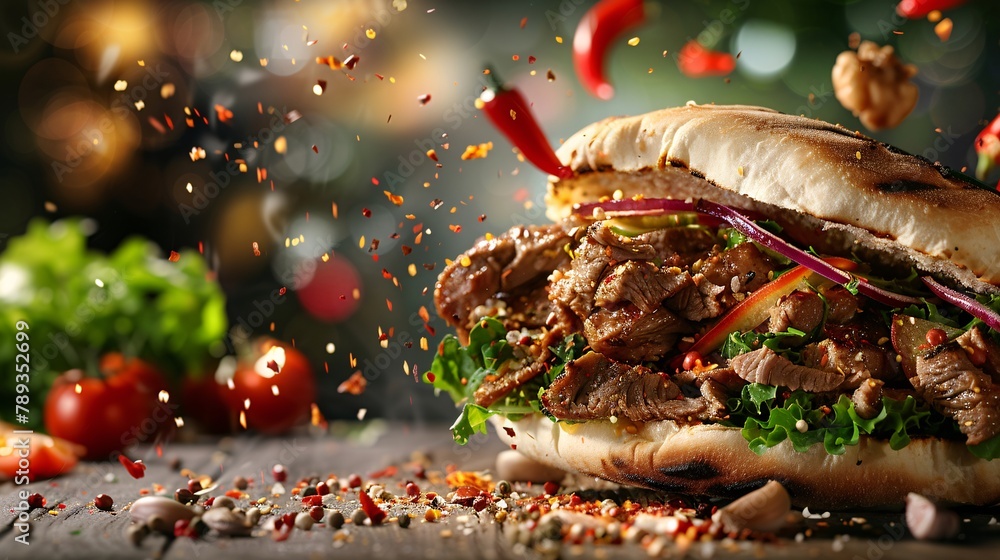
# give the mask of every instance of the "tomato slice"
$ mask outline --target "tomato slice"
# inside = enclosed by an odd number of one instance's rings
[[[0,481],[13,480],[17,482],[23,476],[31,482],[53,478],[69,472],[73,469],[84,452],[82,447],[64,440],[37,433],[25,435],[14,433],[15,426],[0,422]],[[27,468],[22,468],[24,458],[29,462]],[[21,453],[25,448],[27,457],[22,457]]]

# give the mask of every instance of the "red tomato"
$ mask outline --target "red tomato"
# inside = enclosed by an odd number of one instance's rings
[[[233,425],[228,405],[225,399],[225,394],[228,390],[226,385],[217,383],[211,371],[198,379],[187,377],[182,380],[181,393],[181,400],[183,407],[185,419],[193,419],[204,432],[214,434],[223,434],[231,431]]]
[[[162,377],[152,367],[138,359],[125,360],[113,355],[101,362],[103,378],[85,377],[80,370],[71,370],[58,378],[47,396],[44,409],[44,423],[48,433],[86,447],[85,459],[114,459],[114,454],[137,442],[152,442],[161,431],[172,428],[175,404],[158,401],[158,393],[166,387]]]
[[[231,414],[238,417],[241,411],[245,411],[247,428],[266,434],[280,434],[309,419],[316,392],[315,382],[310,364],[303,354],[286,343],[271,339],[266,339],[254,345],[253,362],[242,363],[238,366],[233,378],[233,388],[223,392]]]
[[[11,480],[18,484],[23,484],[18,477],[25,476],[30,481],[49,479],[71,471],[77,463],[78,459],[84,452],[82,448],[67,441],[37,433],[26,436],[14,434],[15,426],[0,422],[0,481]],[[26,473],[21,468],[20,444],[24,442],[26,437],[28,441],[28,457],[29,465]]]

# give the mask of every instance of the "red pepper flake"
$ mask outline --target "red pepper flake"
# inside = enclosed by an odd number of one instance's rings
[[[40,508],[45,506],[47,502],[46,498],[39,493],[33,493],[28,496],[27,502],[29,507],[33,509],[36,508]]]
[[[371,497],[364,491],[360,491],[358,494],[360,503],[362,508],[370,520],[372,525],[379,525],[387,516],[387,514],[375,504]]]
[[[233,112],[222,105],[216,104],[214,107],[215,111],[216,111],[219,122],[225,123],[233,118]]]
[[[370,218],[372,214],[371,210],[367,208],[363,208],[362,211],[362,215],[366,218]]]
[[[388,311],[392,312],[393,308],[392,301],[387,298],[385,299],[386,303],[388,310]]]
[[[402,245],[401,249],[404,256],[408,255],[412,252],[412,248],[406,245]]]
[[[513,438],[516,434],[513,428],[509,427],[504,427],[504,431],[506,432],[507,436]]]
[[[485,215],[487,214],[481,214],[480,216],[479,214],[478,221],[481,223],[485,221],[487,216]]]
[[[276,361],[272,359],[267,362],[266,367],[276,373],[280,373],[280,369]]]
[[[304,506],[311,507],[323,504],[322,503],[323,497],[318,494],[302,497],[302,502]]]
[[[318,146],[313,144],[311,148],[313,152],[318,154]]]
[[[286,291],[287,291],[286,287],[281,287],[279,290],[279,295],[285,295]]]
[[[388,191],[383,191],[384,194],[391,203],[397,206],[401,206],[404,202],[404,196],[394,194]]]
[[[292,110],[287,113],[283,117],[286,124],[291,124],[303,117],[298,110]]]
[[[528,19],[527,17],[523,17],[520,22],[520,29],[524,29],[527,23]]]
[[[460,233],[462,229],[461,225],[453,224],[449,224],[449,229],[455,233]]]
[[[343,65],[349,70],[353,70],[361,59],[355,54],[351,54],[344,60]]]
[[[732,54],[705,49],[697,40],[692,39],[685,44],[678,56],[678,66],[682,73],[690,77],[723,76],[730,74],[735,69],[736,63]]]
[[[371,473],[367,476],[372,479],[384,478],[388,478],[396,475],[398,471],[398,467],[391,465],[383,469]]]
[[[426,105],[430,102],[431,98],[431,94],[423,94],[419,96],[418,97],[418,101],[422,107]]]
[[[360,370],[354,372],[348,379],[344,381],[338,386],[337,391],[339,393],[348,393],[354,395],[361,395],[365,390],[368,382]]]
[[[380,74],[376,73],[374,74],[380,81],[384,80],[384,76]]]
[[[528,63],[530,64],[534,64],[536,61],[537,60],[535,56],[529,56],[528,59]]]
[[[135,479],[140,479],[144,477],[146,466],[141,460],[133,461],[131,460],[123,454],[119,454],[118,459],[121,464],[125,467],[129,474],[131,476]]]
[[[171,262],[178,262],[180,258],[180,254],[178,252],[171,250],[168,259]]]

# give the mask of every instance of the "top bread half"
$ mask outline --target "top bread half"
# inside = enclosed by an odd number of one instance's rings
[[[557,152],[561,161],[577,172],[573,178],[551,181],[547,200],[549,217],[557,220],[569,214],[574,203],[593,201],[619,191],[626,197],[705,198],[778,217],[793,225],[789,234],[797,240],[835,252],[849,252],[892,266],[913,266],[983,294],[1000,292],[1000,195],[967,177],[838,125],[757,107],[690,104],[631,117],[609,118],[585,127],[566,141]]]

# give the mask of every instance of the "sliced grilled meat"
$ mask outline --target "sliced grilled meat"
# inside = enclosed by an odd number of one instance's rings
[[[595,304],[600,307],[608,308],[624,302],[631,302],[644,313],[651,313],[659,307],[664,300],[692,282],[690,275],[677,268],[661,268],[648,261],[628,261],[614,266],[602,279],[595,295]]]
[[[700,271],[709,281],[716,285],[723,286],[730,294],[740,292],[752,292],[768,282],[768,273],[774,269],[774,262],[752,243],[742,243],[734,247],[709,258],[705,261]]]
[[[558,345],[560,341],[566,332],[557,327],[547,332],[538,346],[541,350],[540,355],[532,361],[519,368],[507,370],[495,376],[487,376],[474,393],[473,398],[478,405],[486,407],[491,405],[525,383],[530,381],[545,371],[548,366],[546,362],[553,356],[550,347]]]
[[[716,317],[726,311],[722,299],[725,293],[725,287],[714,284],[701,274],[697,274],[692,279],[693,283],[678,292],[674,297],[667,300],[665,305],[685,319],[692,321],[700,321]]]
[[[543,226],[518,226],[501,235],[489,240],[483,239],[456,260],[443,271],[435,287],[435,303],[439,314],[451,325],[456,327],[463,342],[467,341],[469,326],[479,317],[469,317],[475,309],[502,292],[507,297],[520,296],[519,289],[542,279],[558,267],[565,266],[569,259],[563,247],[572,240],[559,224]]]
[[[827,322],[835,324],[844,324],[851,320],[857,314],[859,307],[859,302],[858,298],[844,287],[840,285],[836,285],[827,289],[822,292],[827,304]]]
[[[739,377],[749,382],[775,386],[785,386],[792,390],[801,389],[811,392],[824,392],[836,390],[843,382],[846,376],[837,372],[831,372],[794,364],[766,347],[734,357],[730,361],[730,365]]]
[[[777,303],[770,311],[770,318],[767,329],[771,332],[785,332],[790,328],[794,328],[809,334],[819,327],[823,320],[824,312],[824,304],[821,298],[814,292],[807,290],[797,290],[779,299]],[[793,337],[785,340],[788,345],[797,346],[805,343],[806,337]]]
[[[644,314],[638,307],[630,304],[615,310],[599,309],[584,322],[584,334],[589,344],[597,351],[617,360],[633,362],[652,361],[662,357],[673,348],[678,333],[689,332],[692,327],[663,307],[659,307],[650,313]]]
[[[1000,384],[1000,347],[991,339],[984,336],[978,327],[974,327],[956,338],[957,343],[970,354],[970,360],[976,365],[981,364],[982,369],[989,375],[995,384]]]
[[[871,379],[890,380],[899,377],[899,367],[886,351],[880,347],[866,342],[857,342],[852,339],[848,341],[839,341],[831,339],[826,339],[820,342],[807,345],[802,351],[802,361],[805,366],[840,374],[845,376],[842,388],[857,388],[864,380]]]
[[[613,416],[639,422],[667,419],[682,422],[691,422],[709,418],[709,407],[704,397],[683,398],[678,387],[664,374],[653,372],[644,366],[629,366],[609,359],[600,353],[591,352],[568,364],[564,373],[559,376],[542,396],[541,401],[546,410],[557,418],[567,420],[583,420],[606,419]]]
[[[857,387],[851,397],[852,401],[859,416],[866,419],[870,419],[875,417],[881,412],[882,406],[882,389],[884,382],[877,379],[867,379]]]
[[[919,395],[939,412],[956,421],[961,432],[967,436],[967,445],[974,445],[987,440],[1000,433],[1000,386],[994,384],[990,376],[979,369],[970,361],[968,353],[957,343],[953,341],[935,347],[927,351],[918,353],[916,361],[916,375],[909,379]]]

